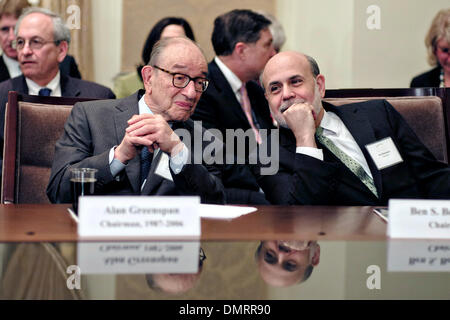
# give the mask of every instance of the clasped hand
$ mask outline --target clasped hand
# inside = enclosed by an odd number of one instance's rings
[[[162,116],[151,114],[143,114],[141,115],[134,115],[128,122],[128,126],[126,130],[125,135],[121,143],[115,150],[114,157],[123,163],[126,163],[137,155],[141,147],[147,147],[151,153],[153,152],[158,148],[172,156],[173,156],[182,149],[182,142]]]

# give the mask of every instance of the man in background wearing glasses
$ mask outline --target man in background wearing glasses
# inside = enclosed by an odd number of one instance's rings
[[[70,32],[59,16],[44,8],[27,8],[19,18],[15,31],[16,38],[13,42],[13,46],[17,51],[19,64],[23,75],[5,81],[0,84],[0,132],[1,142],[3,142],[5,109],[9,91],[17,91],[24,94],[47,96],[80,97],[112,99],[116,98],[111,90],[98,84],[70,77],[62,74],[59,68],[59,63],[65,59],[70,41]]]
[[[2,0],[0,3],[0,44],[2,51],[2,55],[0,55],[0,82],[16,77],[22,74],[18,60],[16,49],[12,47],[12,43],[15,38],[14,31],[17,21],[23,10],[31,6],[30,5],[27,0]],[[60,64],[60,68],[61,74],[81,79],[81,75],[76,62],[72,56],[67,55]]]
[[[208,84],[206,60],[199,47],[188,38],[166,38],[158,42],[153,49],[149,64],[142,69],[145,92],[141,90],[124,99],[86,102],[76,104],[65,126],[65,132],[56,145],[54,161],[47,194],[52,202],[71,202],[70,183],[70,169],[78,167],[94,168],[98,170],[95,194],[130,195],[198,195],[204,203],[224,203],[224,192],[220,177],[221,170],[214,166],[204,164],[195,160],[193,147],[195,137],[202,137],[204,130],[189,119]],[[182,131],[190,136],[183,135],[183,143],[177,134]],[[202,151],[206,146],[201,144]]]

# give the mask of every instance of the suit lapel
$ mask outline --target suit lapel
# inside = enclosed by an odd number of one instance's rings
[[[376,141],[375,133],[369,120],[365,114],[356,106],[337,107],[325,102],[323,102],[325,109],[334,112],[343,122],[352,135],[362,152],[367,162],[380,198],[382,194],[382,184],[381,173],[377,168],[365,146]]]
[[[62,74],[60,75],[61,93],[63,97],[75,97],[80,96],[81,92],[78,86],[73,84],[71,79],[67,76],[66,76]]]
[[[22,75],[11,79],[12,87],[14,90],[15,91],[20,92],[18,93],[28,94],[28,87],[26,83],[25,77]]]
[[[138,104],[138,98],[137,94],[136,94],[126,99],[121,100],[120,104],[116,106],[115,111],[114,118],[116,134],[116,138],[117,144],[120,144],[125,134],[125,131],[128,126],[127,121],[134,115],[139,113]],[[129,180],[135,193],[140,193],[140,157],[136,157],[130,160],[125,170]]]
[[[214,84],[215,88],[220,96],[218,100],[222,102],[223,106],[230,111],[238,118],[241,123],[240,127],[245,128],[250,128],[248,121],[237,98],[230,85],[221,71],[217,65],[213,60],[209,65],[209,75],[211,79]]]
[[[3,55],[1,55],[0,58],[0,82],[3,81],[10,79],[10,76],[9,71],[4,61]]]

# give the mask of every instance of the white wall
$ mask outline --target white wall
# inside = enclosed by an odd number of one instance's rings
[[[353,84],[352,77],[352,73],[353,21],[353,14],[354,0],[278,0],[276,10],[277,17],[284,27],[286,32],[287,41],[282,50],[293,50],[303,52],[312,56],[318,61],[322,74],[324,74],[326,79],[326,86],[329,88],[340,87],[349,87]]]
[[[413,0],[316,0],[277,0],[277,16],[286,29],[288,41],[284,49],[298,50],[309,54],[316,58],[327,80],[326,84],[328,88],[363,87],[408,87],[410,81],[413,76],[430,69],[426,62],[426,52],[424,44],[424,38],[434,16],[439,10],[450,6],[448,0],[435,0],[431,1]],[[380,7],[380,30],[369,30],[366,25],[366,21],[372,15],[365,12],[371,4]]]
[[[93,47],[94,53],[94,81],[109,87],[113,88],[113,77],[120,72],[122,35],[122,0],[96,0],[92,2]]]

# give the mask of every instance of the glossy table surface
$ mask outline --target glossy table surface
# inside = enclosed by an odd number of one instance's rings
[[[215,219],[201,219],[202,240],[242,240],[281,239],[296,239],[300,233],[303,238],[318,240],[381,240],[386,238],[386,223],[372,212],[373,207],[334,207],[312,206],[260,206],[256,212],[231,220]],[[78,241],[77,225],[68,212],[69,205],[63,204],[58,205],[42,204],[21,204],[19,205],[0,205],[0,242],[18,241],[22,242],[47,241]]]
[[[166,240],[144,239],[85,241],[78,238],[77,225],[67,212],[68,205],[1,205],[0,210],[0,299],[128,299],[151,300],[166,299],[223,300],[234,299],[270,300],[277,299],[297,300],[318,299],[450,299],[450,241],[389,240],[386,236],[386,223],[372,212],[373,207],[279,207],[275,206],[259,207],[256,212],[232,220],[202,219],[202,236],[198,241],[177,239]]]

